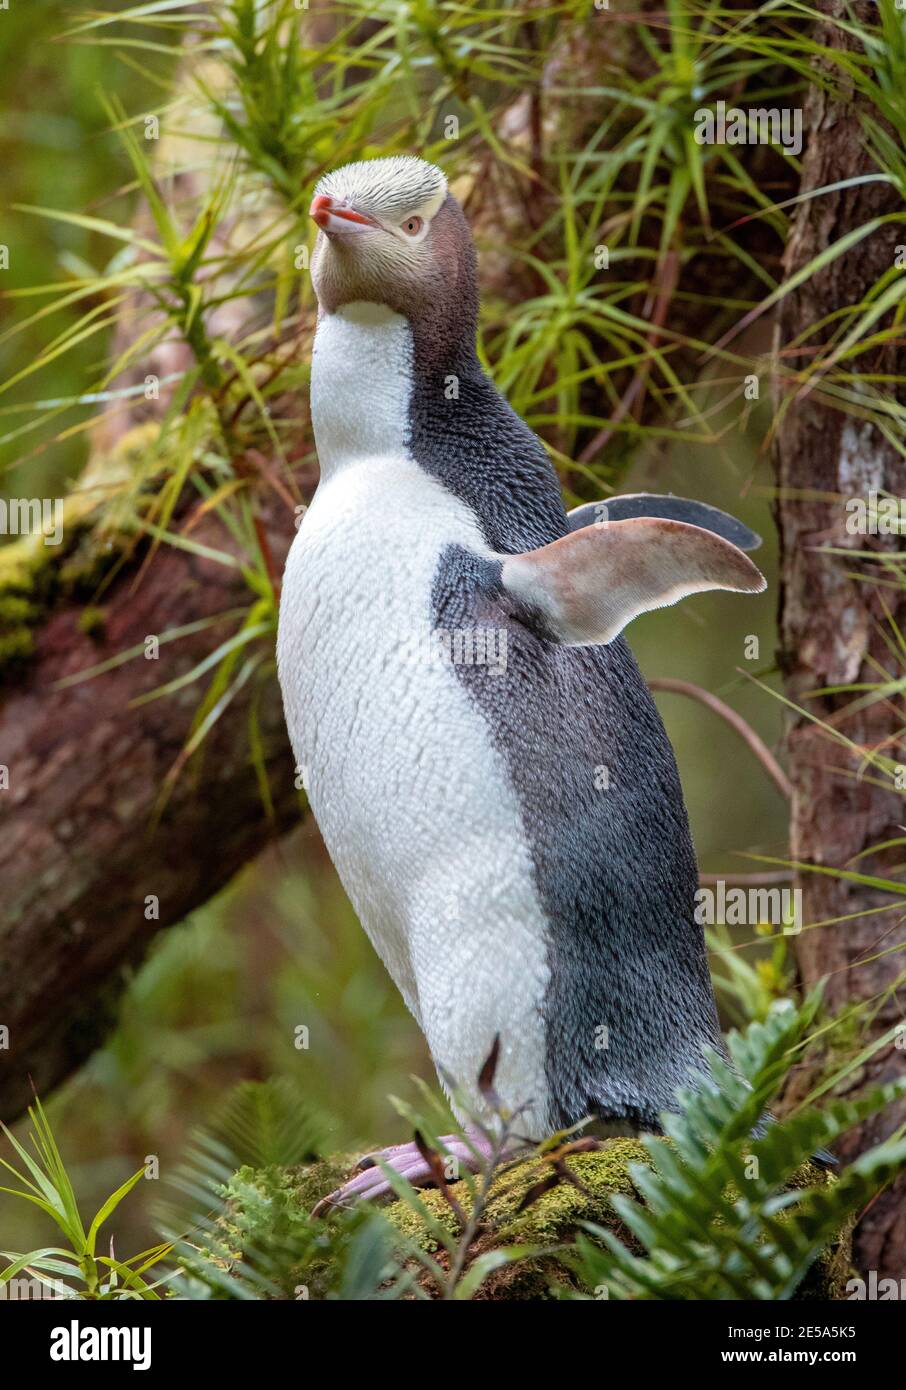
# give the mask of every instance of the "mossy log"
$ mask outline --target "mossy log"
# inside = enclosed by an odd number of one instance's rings
[[[490,1272],[475,1295],[479,1300],[528,1301],[561,1298],[581,1289],[573,1264],[560,1258],[555,1250],[572,1244],[586,1221],[610,1230],[634,1255],[645,1253],[612,1207],[610,1197],[619,1194],[645,1202],[632,1176],[632,1165],[650,1165],[649,1155],[640,1139],[615,1138],[604,1141],[599,1151],[573,1154],[567,1162],[579,1185],[563,1181],[520,1210],[524,1198],[551,1170],[543,1161],[533,1157],[504,1167],[495,1179],[463,1272],[481,1255],[505,1246],[528,1245],[551,1253],[502,1265]],[[341,1155],[291,1169],[244,1170],[240,1184],[217,1228],[224,1241],[214,1257],[221,1270],[236,1269],[250,1255],[287,1298],[337,1297],[339,1280],[328,1254],[309,1243],[305,1259],[295,1264],[290,1252],[304,1242],[288,1238],[296,1222],[298,1231],[310,1230],[309,1214],[314,1204],[350,1172],[350,1157]],[[845,1283],[852,1273],[850,1233],[848,1229],[818,1257],[798,1289],[796,1299],[835,1299],[844,1297]],[[400,1199],[381,1208],[388,1222],[447,1271],[450,1258],[412,1207]],[[419,1195],[431,1217],[455,1236],[459,1220],[452,1206],[437,1189],[423,1189]],[[796,1176],[793,1186],[835,1181],[825,1170],[809,1163]],[[408,1266],[417,1272],[419,1287],[430,1297],[439,1297],[439,1285],[412,1257]],[[461,1180],[449,1189],[467,1217],[472,1208],[468,1184]],[[603,1296],[583,1290],[584,1296]]]
[[[163,544],[143,572],[148,544],[103,502],[118,481],[138,468],[157,430],[149,423],[126,434],[66,501],[61,546],[44,546],[41,537],[26,537],[0,551],[0,760],[7,785],[0,795],[0,1023],[8,1028],[7,1047],[0,1051],[0,1117],[10,1120],[32,1099],[32,1085],[43,1095],[87,1057],[105,1036],[120,987],[157,928],[180,920],[219,890],[239,868],[299,815],[299,799],[275,681],[260,693],[258,717],[273,802],[273,819],[266,816],[251,765],[247,729],[251,692],[244,691],[208,738],[201,766],[189,767],[174,783],[161,816],[156,815],[162,790],[190,732],[200,696],[198,685],[137,707],[135,701],[191,668],[235,630],[236,622],[220,622],[159,647],[159,659],[136,658],[75,684],[59,683],[178,627],[248,606],[249,593],[240,571]],[[234,543],[216,518],[206,515],[191,533],[200,543],[235,553]],[[273,553],[280,561],[293,532],[286,514],[274,510],[267,527]]]

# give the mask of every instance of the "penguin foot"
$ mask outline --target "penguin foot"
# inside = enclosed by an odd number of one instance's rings
[[[393,1193],[391,1185],[378,1163],[382,1162],[414,1186],[423,1186],[434,1182],[434,1171],[414,1141],[379,1150],[364,1156],[357,1165],[356,1174],[337,1189],[320,1200],[311,1212],[313,1217],[321,1216],[332,1206],[344,1206],[361,1199],[373,1200]],[[491,1158],[492,1148],[490,1140],[479,1132],[470,1130],[465,1134],[440,1136],[439,1142],[445,1151],[439,1154],[451,1182],[457,1181],[462,1172],[476,1173]],[[450,1172],[450,1159],[455,1165],[455,1170]]]

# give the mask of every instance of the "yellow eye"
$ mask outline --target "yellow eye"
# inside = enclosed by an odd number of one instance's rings
[[[408,235],[412,236],[417,235],[423,226],[423,222],[421,218],[417,216],[413,216],[406,220],[402,225],[402,230]]]

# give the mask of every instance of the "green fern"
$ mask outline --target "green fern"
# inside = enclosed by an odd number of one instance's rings
[[[394,1233],[379,1214],[366,1206],[327,1226],[309,1215],[317,1195],[306,1172],[322,1148],[328,1121],[315,1113],[288,1078],[278,1078],[265,1082],[245,1082],[236,1087],[204,1129],[196,1131],[185,1159],[170,1182],[176,1196],[158,1208],[158,1223],[171,1240],[180,1268],[171,1287],[175,1297],[246,1301],[272,1298],[295,1299],[338,1297],[348,1300],[397,1296],[413,1281],[393,1259]]]
[[[845,1233],[853,1215],[906,1166],[906,1140],[897,1137],[861,1156],[837,1178],[817,1171],[811,1155],[906,1091],[906,1085],[884,1087],[859,1100],[804,1106],[778,1123],[763,1124],[811,1033],[820,999],[816,993],[799,1010],[786,1002],[773,1007],[765,1020],[729,1037],[732,1064],[712,1053],[713,1085],[681,1094],[679,1112],[662,1116],[666,1137],[643,1141],[651,1160],[629,1168],[638,1201],[616,1192],[603,1197],[646,1254],[633,1254],[612,1229],[588,1220],[575,1242],[566,1230],[543,1244],[505,1222],[498,1230],[495,1202],[516,1180],[519,1162],[499,1162],[492,1173],[455,1183],[449,1191],[452,1226],[442,1215],[443,1206],[388,1170],[397,1201],[387,1220],[367,1204],[333,1213],[329,1221],[311,1220],[313,1202],[337,1185],[347,1166],[343,1156],[306,1165],[243,1167],[218,1186],[221,1201],[213,1218],[200,1224],[193,1249],[180,1251],[189,1279],[175,1291],[196,1298],[200,1287],[216,1298],[473,1298],[489,1275],[508,1265],[544,1266],[556,1296],[588,1297],[575,1284],[600,1296],[637,1299],[789,1299],[812,1287],[838,1287],[846,1252]],[[546,1145],[528,1160],[534,1175],[522,1209],[530,1224],[532,1204],[568,1176],[568,1147]],[[267,1152],[272,1123],[267,1087],[252,1088],[235,1100],[240,1130],[260,1153]],[[849,1063],[822,1085],[821,1094],[847,1079]],[[473,1204],[479,1188],[491,1198],[477,1212]],[[535,1172],[539,1161],[550,1164],[550,1176]],[[253,1134],[263,1116],[264,1134],[259,1144]],[[576,1146],[591,1160],[587,1141]],[[475,1238],[484,1252],[474,1259]],[[423,1133],[430,1128],[411,1115]]]
[[[777,1098],[818,1006],[814,995],[798,1010],[787,1001],[774,1006],[766,1020],[728,1038],[735,1070],[721,1057],[711,1054],[714,1086],[681,1095],[682,1110],[663,1119],[667,1138],[644,1141],[654,1166],[635,1165],[631,1175],[644,1204],[623,1196],[612,1197],[613,1207],[646,1254],[635,1256],[613,1233],[590,1223],[579,1243],[583,1279],[600,1296],[624,1299],[739,1299],[784,1300],[792,1297],[818,1256],[867,1202],[906,1167],[906,1139],[895,1137],[863,1154],[833,1182],[817,1185],[808,1166],[812,1153],[904,1094],[906,1083],[879,1088],[855,1102],[836,1100],[823,1109],[804,1108],[779,1123],[768,1123],[758,1137],[751,1137],[764,1113]]]
[[[210,1128],[242,1163],[255,1167],[290,1166],[312,1159],[322,1148],[327,1122],[313,1113],[311,1106],[287,1078],[276,1078],[265,1083],[245,1082],[236,1087],[212,1120]]]

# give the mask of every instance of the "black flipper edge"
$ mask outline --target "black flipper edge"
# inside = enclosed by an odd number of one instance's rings
[[[761,537],[734,517],[708,504],[671,495],[641,493],[615,496],[598,502],[584,504],[567,514],[571,532],[602,521],[617,521],[647,517],[679,521],[706,529],[746,551],[754,550],[761,545]]]

